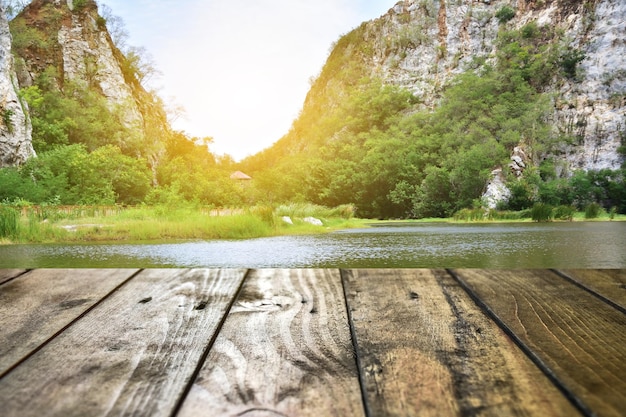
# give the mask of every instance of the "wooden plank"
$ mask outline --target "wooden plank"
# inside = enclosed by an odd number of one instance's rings
[[[511,341],[494,322],[484,315],[450,275],[443,271],[415,270],[355,270],[344,272],[347,298],[357,343],[357,350],[363,375],[368,407],[372,416],[471,416],[575,416],[580,414],[545,376]]]
[[[263,270],[254,272],[245,284],[178,416],[185,417],[205,415],[209,409],[211,415],[245,416],[277,416],[281,415],[306,416],[356,416],[364,414],[339,271],[319,270]]]
[[[583,407],[587,407],[597,416],[622,416],[626,407],[626,315],[584,290],[561,278],[551,271],[539,270],[478,271],[473,270],[456,271],[462,280],[480,299],[551,372]]]
[[[138,270],[72,270],[42,269],[29,272],[0,287],[0,376],[95,304],[134,274]]]
[[[0,285],[26,272],[26,270],[22,269],[0,269]]]
[[[244,271],[230,270],[148,270],[142,272],[0,381],[0,401],[3,417],[20,416],[103,416],[107,415],[170,416],[190,383],[195,371],[244,278]]]
[[[598,270],[582,270],[568,270],[558,271],[583,286],[593,291],[621,307],[626,310],[626,269]]]

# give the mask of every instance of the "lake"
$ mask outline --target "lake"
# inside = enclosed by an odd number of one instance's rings
[[[195,267],[297,268],[454,268],[458,267],[479,268],[626,268],[626,222],[562,222],[556,223],[457,224],[437,223],[384,223],[368,228],[344,230],[327,234],[300,236],[286,236],[243,240],[107,244],[44,244],[0,246],[0,268],[52,268]]]

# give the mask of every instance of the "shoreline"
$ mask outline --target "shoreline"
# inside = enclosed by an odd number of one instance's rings
[[[504,219],[462,220],[451,218],[406,219],[394,219],[388,220],[351,218],[353,219],[324,219],[322,226],[315,226],[296,219],[295,224],[279,223],[263,228],[256,227],[242,233],[241,225],[229,233],[228,228],[214,232],[199,227],[191,233],[186,229],[172,230],[172,226],[176,229],[177,221],[161,221],[154,219],[120,222],[93,222],[55,223],[45,222],[41,224],[47,232],[43,232],[40,239],[0,239],[0,246],[26,244],[92,244],[96,243],[107,244],[124,243],[185,242],[201,240],[242,240],[268,237],[322,234],[351,229],[377,227],[397,227],[430,224],[454,224],[458,225],[471,224],[542,223],[626,222],[626,215],[618,215],[611,219],[608,215],[593,219],[585,219],[584,214],[577,216],[571,220],[553,220],[545,222],[538,222],[531,219]],[[231,224],[237,223],[241,214],[229,216],[220,216],[219,219],[229,219]],[[142,233],[146,223],[159,226]],[[94,219],[83,219],[86,221]]]

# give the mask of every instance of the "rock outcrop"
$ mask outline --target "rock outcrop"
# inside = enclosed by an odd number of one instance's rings
[[[18,87],[11,47],[12,38],[10,32],[4,9],[0,5],[0,167],[4,167],[20,165],[35,154],[32,146],[31,125],[27,112],[27,107],[20,99],[18,95]]]
[[[485,192],[482,197],[485,206],[490,209],[496,209],[499,202],[506,201],[510,198],[511,193],[510,189],[506,186],[502,168],[498,168],[492,172],[491,179],[488,183]]]

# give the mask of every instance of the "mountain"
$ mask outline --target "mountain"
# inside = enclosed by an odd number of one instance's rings
[[[371,53],[362,56],[373,74],[380,76],[387,82],[406,87],[423,99],[425,105],[435,106],[441,90],[454,76],[472,67],[478,58],[488,60],[496,54],[499,34],[504,27],[508,30],[532,29],[531,23],[544,32],[542,42],[560,51],[562,65],[573,64],[579,59],[577,68],[567,67],[564,73],[553,75],[541,89],[553,96],[554,113],[551,121],[559,134],[576,136],[577,144],[562,149],[571,168],[594,169],[619,168],[623,159],[617,152],[626,128],[626,3],[620,0],[589,0],[505,1],[501,0],[465,1],[401,1],[384,16],[365,25],[362,36],[371,46]]]
[[[170,131],[162,104],[157,96],[144,88],[141,83],[142,74],[138,56],[121,52],[114,43],[106,27],[106,20],[98,14],[97,3],[92,0],[33,0],[22,12],[11,21],[13,35],[13,51],[16,58],[16,69],[20,87],[34,94],[41,93],[44,99],[48,93],[58,93],[56,100],[75,98],[83,109],[87,107],[98,108],[104,120],[92,120],[98,116],[94,114],[84,114],[84,126],[102,124],[103,128],[96,132],[73,132],[71,128],[64,128],[68,138],[53,137],[48,127],[36,129],[35,144],[45,149],[58,143],[86,143],[91,150],[108,143],[118,146],[126,153],[147,158],[155,167],[163,152],[164,132]],[[64,121],[50,120],[51,108],[31,109],[40,122],[60,128]]]
[[[529,201],[537,201],[545,181],[572,178],[576,173],[620,169],[624,161],[626,129],[626,2],[619,0],[403,0],[379,18],[362,24],[336,41],[320,74],[315,78],[301,111],[288,133],[272,147],[242,162],[244,170],[253,176],[294,178],[292,190],[304,198],[325,204],[356,202],[361,212],[373,216],[401,216],[448,215],[486,194],[496,199],[488,205],[507,201],[512,188],[524,189]],[[553,202],[572,203],[572,199],[558,197]],[[439,202],[430,208],[431,200]]]
[[[403,0],[379,18],[362,24],[336,41],[319,75],[313,79],[301,112],[289,131],[271,147],[235,165],[231,160],[216,158],[206,148],[211,138],[189,138],[169,127],[160,97],[141,86],[147,67],[135,50],[122,51],[115,46],[94,0],[34,0],[10,22],[12,42],[5,28],[2,36],[0,93],[2,165],[24,165],[0,170],[0,197],[3,201],[58,202],[65,204],[181,204],[185,202],[217,206],[309,202],[328,206],[351,205],[361,217],[446,217],[467,209],[498,208],[522,212],[538,203],[558,207],[565,218],[573,206],[580,210],[596,203],[612,213],[626,213],[626,38],[626,2],[619,0]],[[238,169],[254,178],[245,190],[228,179]],[[32,124],[32,147],[28,135]]]
[[[12,39],[4,11],[0,6],[0,127],[0,167],[19,165],[35,154],[32,145],[31,126],[25,103],[19,98],[18,91],[19,90],[11,47]]]

